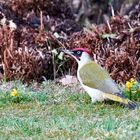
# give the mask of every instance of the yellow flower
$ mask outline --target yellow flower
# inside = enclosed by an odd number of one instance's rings
[[[132,83],[128,81],[126,82],[126,86],[128,89],[132,89],[131,88],[133,84],[134,83]]]
[[[10,95],[14,97],[17,96],[18,96],[18,91],[15,89],[13,89]]]

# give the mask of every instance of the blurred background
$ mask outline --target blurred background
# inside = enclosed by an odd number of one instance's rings
[[[0,0],[0,73],[0,79],[5,78],[9,80],[18,79],[22,79],[25,81],[36,80],[40,81],[44,80],[44,76],[47,79],[54,79],[68,74],[75,75],[77,66],[73,59],[65,58],[60,50],[66,48],[71,49],[77,47],[85,47],[93,52],[95,61],[108,70],[113,79],[120,83],[125,83],[125,81],[131,78],[135,78],[140,79],[140,37],[140,4],[139,0]]]
[[[137,5],[138,5],[139,1],[140,0],[67,0],[65,1],[70,3],[69,4],[74,13],[75,20],[81,23],[86,26],[90,25],[92,23],[97,23],[95,24],[103,23],[107,17],[108,19],[111,15],[113,9],[115,14],[124,15],[128,15],[131,10]]]

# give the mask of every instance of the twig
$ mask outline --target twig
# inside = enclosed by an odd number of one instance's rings
[[[110,4],[112,17],[116,16],[115,15],[114,10],[112,5]]]
[[[61,63],[58,67],[56,71],[56,75],[60,69],[62,65],[64,65],[65,62]]]
[[[103,12],[101,8],[99,11],[99,13],[97,19],[97,24],[99,24],[101,17]]]
[[[55,62],[55,58],[54,54],[52,54],[52,58],[53,68],[54,80],[56,80],[56,67]]]
[[[110,20],[106,20],[107,26],[110,32],[112,31],[109,21]]]
[[[10,46],[9,46],[11,51],[13,51],[13,46],[14,42],[13,37],[11,34],[10,42]]]
[[[90,30],[86,28],[84,28],[84,31],[93,36],[95,36],[95,33]]]
[[[132,92],[130,88],[130,93],[129,98],[131,101],[132,97]]]
[[[54,38],[54,42],[55,41],[63,48],[67,48],[57,39],[56,39],[54,35],[50,33],[50,35],[52,38],[53,40]]]
[[[92,24],[92,27],[99,36],[100,34],[97,27],[95,26],[97,25]]]
[[[44,30],[43,17],[43,13],[44,12],[40,11],[40,31],[43,31]]]

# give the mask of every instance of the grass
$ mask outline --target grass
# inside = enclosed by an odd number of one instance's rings
[[[92,104],[88,95],[81,90],[78,86],[70,87],[65,87],[51,83],[51,82],[46,85],[43,83],[40,87],[34,86],[27,87],[19,82],[15,82],[13,83],[5,83],[0,86],[0,139],[5,140],[10,139],[17,140],[21,139],[25,140],[31,139],[36,140],[41,139],[81,139],[86,140],[84,139],[117,140],[138,140],[140,136],[140,109],[133,111],[120,107],[117,103],[113,104],[109,104],[101,103]],[[10,95],[12,88],[17,88],[20,98],[17,103],[15,98],[14,100]]]

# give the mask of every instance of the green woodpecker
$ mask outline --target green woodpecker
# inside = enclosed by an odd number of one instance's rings
[[[126,98],[124,94],[122,92],[117,85],[110,76],[108,72],[103,68],[99,65],[93,61],[93,55],[88,49],[82,48],[76,48],[72,50],[64,50],[65,53],[70,55],[71,56],[76,60],[78,64],[77,77],[80,83],[85,90],[89,95],[91,98],[92,102],[101,101],[108,99],[119,102],[124,105],[130,108],[130,109],[134,109],[138,106],[135,103]]]

